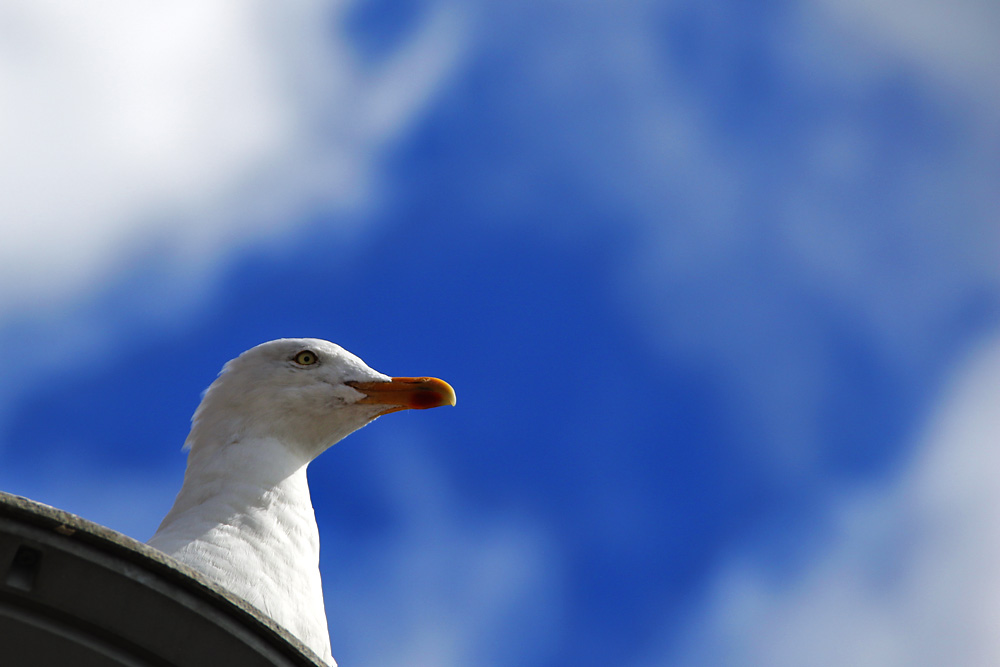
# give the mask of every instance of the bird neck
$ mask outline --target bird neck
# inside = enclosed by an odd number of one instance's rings
[[[149,544],[197,570],[255,606],[300,639],[323,659],[332,664],[319,569],[319,537],[306,477],[307,462],[277,441],[246,440],[215,447],[203,442],[193,442],[183,485],[174,504]]]
[[[304,521],[316,528],[306,475],[308,461],[276,440],[268,438],[246,438],[226,443],[192,441],[194,431],[188,443],[191,447],[183,484],[172,508],[161,524],[158,533],[188,514],[196,514],[200,520],[210,519],[227,524],[260,511],[276,512],[297,524]]]

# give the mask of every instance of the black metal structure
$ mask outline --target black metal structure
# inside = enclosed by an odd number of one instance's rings
[[[325,665],[297,640],[251,606],[151,547],[104,527],[58,509],[0,491],[0,664],[4,667],[168,667],[265,667],[321,667]]]

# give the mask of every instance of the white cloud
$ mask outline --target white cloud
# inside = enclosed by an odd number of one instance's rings
[[[303,211],[353,206],[369,201],[377,157],[437,89],[455,56],[458,27],[445,10],[430,12],[408,41],[377,68],[362,64],[342,31],[341,19],[351,3],[315,0],[276,7],[269,3],[228,0],[191,0],[169,3],[115,1],[80,5],[19,0],[0,1],[0,147],[0,188],[5,193],[0,205],[0,314],[16,305],[84,291],[116,268],[135,247],[154,239],[184,262],[198,262],[294,221]]]
[[[67,373],[100,357],[120,325],[168,327],[188,319],[180,316],[212,292],[212,272],[221,257],[266,240],[277,246],[287,226],[315,214],[355,212],[377,200],[379,159],[438,91],[453,66],[461,44],[462,23],[447,2],[429,6],[397,48],[373,63],[363,62],[346,31],[344,20],[354,3],[320,0],[283,4],[229,0],[185,0],[169,3],[119,0],[81,5],[23,0],[0,0],[0,192],[0,337],[7,351],[0,386],[0,423],[10,395],[27,390],[52,367]],[[153,255],[158,273],[130,303],[119,298],[114,319],[91,301],[134,264]],[[27,345],[49,351],[44,361],[15,353]],[[363,216],[343,215],[356,224]]]
[[[987,175],[997,173],[1000,139],[998,69],[979,66],[997,49],[996,40],[983,38],[1000,31],[1000,14],[983,4],[962,3],[955,17],[931,1],[948,38],[930,35],[924,18],[907,18],[909,10],[868,12],[841,7],[835,20],[809,2],[773,9],[749,34],[734,23],[734,8],[709,5],[694,13],[685,2],[664,9],[621,12],[606,33],[619,35],[597,50],[605,60],[614,59],[624,72],[611,85],[626,92],[604,107],[609,116],[590,145],[615,145],[582,163],[593,171],[594,187],[609,190],[636,211],[636,255],[623,262],[621,293],[652,352],[713,369],[742,411],[739,426],[758,435],[756,452],[795,475],[815,469],[824,434],[817,430],[836,370],[829,346],[833,325],[853,335],[893,378],[915,377],[924,370],[970,297],[1000,289],[997,255],[1000,194]],[[676,23],[678,33],[695,42],[693,54],[677,54],[654,27]],[[762,84],[735,95],[744,78],[757,76]],[[938,59],[920,50],[927,40],[934,41]],[[947,75],[967,65],[960,82]],[[733,104],[746,105],[740,115],[727,109]],[[598,78],[603,68],[594,66],[587,76]]]
[[[821,0],[814,3],[804,3],[804,14],[815,12],[810,19],[819,22],[835,21],[838,31],[864,39],[869,49],[891,54],[934,80],[934,85],[988,104],[995,110],[1000,103],[1000,42],[995,38],[1000,24],[1000,6],[990,0]]]
[[[976,354],[943,398],[941,410],[930,424],[923,447],[909,469],[887,487],[844,491],[829,519],[808,536],[810,559],[781,573],[773,564],[741,555],[732,557],[719,571],[704,606],[674,646],[654,651],[648,664],[690,665],[833,666],[851,665],[881,667],[956,664],[983,667],[1000,663],[1000,486],[995,481],[1000,459],[996,436],[1000,431],[1000,342],[999,338]]]
[[[1000,19],[994,3],[965,0],[957,4],[920,0],[932,18],[913,16],[900,2],[801,2],[767,7],[747,26],[739,2],[593,2],[560,11],[538,4],[493,14],[486,43],[517,30],[521,38],[509,65],[530,96],[530,106],[517,99],[508,112],[515,117],[529,107],[547,127],[540,141],[560,152],[559,169],[571,170],[581,190],[611,211],[631,253],[622,253],[619,297],[654,353],[714,367],[780,459],[815,454],[817,434],[809,432],[829,371],[816,311],[840,318],[838,325],[870,344],[892,373],[907,377],[934,351],[953,312],[967,295],[1000,288],[998,264],[1000,196],[990,175],[997,173],[1000,138],[1000,68],[995,67]],[[507,203],[520,196],[530,206],[545,168],[517,165],[482,193]],[[568,244],[581,238],[577,216],[554,217],[546,231]]]

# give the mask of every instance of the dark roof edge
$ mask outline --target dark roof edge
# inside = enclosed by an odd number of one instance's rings
[[[156,549],[116,531],[63,510],[16,495],[0,491],[0,517],[8,517],[60,535],[65,538],[80,541],[152,572],[197,598],[205,601],[250,627],[296,663],[310,667],[326,667],[325,663],[299,640],[243,599],[232,594],[197,571],[179,562]]]

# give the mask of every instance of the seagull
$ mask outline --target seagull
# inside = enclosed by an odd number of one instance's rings
[[[227,363],[203,396],[184,447],[189,452],[184,481],[173,506],[147,544],[197,570],[251,604],[278,623],[330,665],[337,666],[332,656],[318,563],[320,542],[306,475],[308,463],[344,437],[382,415],[401,410],[456,405],[454,389],[437,378],[390,377],[370,368],[358,357],[329,341],[304,338],[275,340],[256,346]]]

